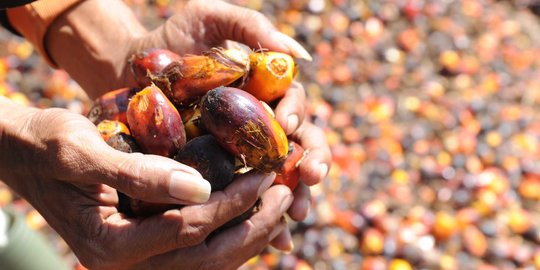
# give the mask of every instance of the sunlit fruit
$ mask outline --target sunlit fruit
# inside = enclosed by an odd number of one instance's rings
[[[135,94],[129,103],[127,111],[127,120],[133,136],[136,139],[144,153],[171,157],[175,154],[185,145],[186,141],[185,133],[181,117],[177,110],[158,87],[152,85]]]
[[[290,87],[296,72],[296,68],[295,63],[292,57],[286,54],[277,52],[258,52],[250,55],[250,69],[249,74],[245,83],[241,88],[250,93],[257,98],[265,102],[269,103],[285,95],[285,93]]]
[[[264,107],[260,101],[248,93],[239,89],[228,87],[219,87],[208,92],[204,97],[201,103],[201,124],[208,132],[215,136],[219,143],[226,149],[236,157],[243,161],[246,166],[255,168],[264,172],[269,172],[277,169],[287,156],[288,150],[288,143],[286,135],[282,128],[270,113]]]
[[[166,49],[151,48],[137,53],[132,56],[129,61],[130,66],[133,74],[136,80],[140,87],[145,87],[151,85],[150,74],[157,74],[163,71],[164,68],[174,61],[179,61],[181,57],[177,54],[173,52]]]

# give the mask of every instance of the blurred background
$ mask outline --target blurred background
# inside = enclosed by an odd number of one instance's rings
[[[325,182],[312,188],[312,210],[306,221],[299,223],[289,222],[293,234],[295,249],[288,255],[270,249],[246,263],[243,269],[485,269],[540,269],[540,16],[540,2],[535,0],[495,1],[483,0],[396,0],[392,1],[348,0],[235,0],[231,2],[261,11],[282,31],[302,43],[314,57],[312,62],[299,61],[299,80],[305,87],[310,101],[308,113],[314,123],[324,129],[333,154],[333,164]],[[42,108],[61,107],[84,114],[92,103],[64,71],[50,69],[28,43],[0,29],[0,93],[18,102]],[[0,183],[0,206],[9,206],[26,215],[27,224],[44,233],[57,251],[73,268],[82,269],[66,245],[35,210]],[[126,0],[149,29],[155,27],[183,6],[183,1],[160,1]]]

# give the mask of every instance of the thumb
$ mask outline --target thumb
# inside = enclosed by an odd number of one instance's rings
[[[203,178],[199,172],[193,168],[168,158],[154,155],[146,155],[139,153],[134,153],[128,154],[111,149],[114,153],[110,160],[113,169],[111,177],[104,178],[104,183],[134,198],[146,201],[160,203],[191,204],[204,203],[209,199],[211,191],[211,186],[209,182]]]
[[[140,153],[126,153],[116,150],[108,145],[102,140],[93,140],[91,143],[92,147],[83,147],[82,163],[77,166],[77,172],[71,172],[71,179],[77,179],[88,184],[105,184],[133,198],[156,203],[186,204],[203,203],[210,198],[211,187],[209,182],[203,178],[199,172],[193,168],[168,158],[155,155],[147,155]]]

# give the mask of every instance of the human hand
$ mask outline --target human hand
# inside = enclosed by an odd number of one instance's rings
[[[293,200],[291,194],[286,188],[272,188],[262,195],[273,182],[274,175],[248,174],[241,176],[223,191],[213,193],[206,203],[184,207],[146,218],[131,219],[118,212],[116,208],[118,202],[117,189],[135,198],[153,202],[170,203],[184,203],[202,202],[208,199],[209,186],[194,169],[163,157],[150,155],[121,153],[105,144],[94,126],[85,117],[60,109],[21,109],[19,114],[11,113],[0,120],[2,148],[0,154],[0,178],[31,203],[66,241],[83,264],[93,269],[122,269],[150,263],[160,266],[170,265],[178,257],[163,254],[175,249],[174,254],[190,254],[190,263],[195,263],[199,266],[226,258],[230,251],[223,247],[253,251],[265,245],[285,228],[280,219]],[[264,206],[250,220],[217,236],[207,244],[203,243],[208,234],[231,219],[245,212],[257,199],[261,194]],[[222,261],[224,267],[236,267],[248,252],[231,260]],[[11,112],[16,111],[16,107],[5,102]]]
[[[185,5],[183,10],[169,19],[164,25],[149,33],[141,26],[123,3],[118,1],[95,0],[82,2],[54,22],[48,35],[47,44],[53,59],[63,68],[67,70],[92,97],[96,97],[109,90],[127,86],[136,86],[136,82],[132,75],[126,60],[135,52],[149,48],[167,48],[181,54],[192,53],[196,54],[216,46],[222,46],[227,39],[248,45],[254,49],[262,48],[287,53],[295,57],[310,60],[311,58],[302,46],[291,38],[277,31],[267,18],[258,12],[219,1],[213,1],[210,6],[207,1],[191,1]],[[276,117],[292,139],[300,143],[309,153],[300,166],[302,182],[295,191],[295,199],[288,214],[295,220],[305,219],[309,206],[309,190],[306,185],[317,184],[328,172],[330,161],[330,151],[322,131],[304,119],[305,92],[299,84],[295,84],[286,94],[276,107]],[[96,23],[92,18],[96,10],[100,10],[100,23]],[[290,236],[282,235],[277,239],[286,239],[278,242],[284,243],[290,240]],[[283,248],[283,244],[278,243],[274,246]],[[75,33],[86,33],[79,36]]]
[[[278,31],[264,15],[251,9],[230,4],[221,0],[213,1],[209,6],[208,1],[200,0],[188,1],[175,15],[170,18],[160,27],[148,34],[135,40],[134,51],[149,48],[166,48],[180,54],[199,54],[215,47],[224,46],[224,41],[231,40],[244,44],[254,49],[264,48],[270,50],[289,54],[296,58],[311,61],[311,56],[299,43],[290,37]]]
[[[207,1],[189,1],[181,11],[173,16],[161,27],[135,42],[137,50],[149,48],[166,48],[180,54],[192,53],[198,54],[216,46],[223,46],[225,41],[230,40],[244,44],[254,49],[263,48],[273,51],[283,52],[305,60],[311,60],[309,53],[295,40],[276,30],[270,21],[262,14],[253,10],[232,5],[222,1],[213,1],[211,6]],[[294,220],[300,221],[305,218],[309,210],[310,202],[310,192],[308,186],[319,183],[327,174],[331,163],[331,154],[324,134],[321,129],[315,126],[305,119],[305,108],[306,94],[301,84],[295,82],[278,104],[275,110],[277,120],[289,136],[309,152],[299,166],[301,182],[294,192],[295,199],[287,214]],[[272,244],[278,249],[289,250],[291,238],[289,231],[285,230]]]

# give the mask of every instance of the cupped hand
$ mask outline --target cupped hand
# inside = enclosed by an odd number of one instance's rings
[[[264,48],[273,51],[288,53],[294,57],[310,61],[312,56],[295,40],[278,31],[266,17],[257,11],[229,4],[222,1],[213,1],[210,6],[207,1],[190,1],[183,10],[173,16],[163,25],[139,41],[138,46],[145,48],[157,47],[166,48],[181,54],[190,53],[197,54],[217,46],[223,46],[224,42],[229,40],[244,44],[254,49]],[[322,130],[309,122],[305,117],[305,109],[306,95],[302,86],[295,81],[292,86],[278,104],[275,110],[277,120],[289,136],[309,152],[299,166],[301,182],[294,192],[294,201],[287,214],[294,220],[301,221],[306,217],[310,206],[310,192],[308,186],[319,183],[327,175],[331,161],[331,156],[328,144]],[[285,230],[272,244],[276,248],[289,251],[291,247],[291,237],[289,231]]]
[[[59,18],[51,25],[46,43],[52,58],[63,68],[67,70],[92,97],[96,97],[112,89],[128,86],[136,86],[136,82],[130,71],[126,60],[135,52],[149,48],[167,48],[181,55],[190,53],[197,54],[216,46],[223,46],[225,41],[230,40],[244,44],[255,50],[261,48],[287,53],[297,58],[310,60],[311,58],[304,48],[293,39],[276,30],[267,18],[259,12],[229,4],[222,1],[190,1],[176,14],[154,31],[148,32],[139,24],[126,6],[122,2],[101,0],[81,2],[67,13]],[[276,107],[276,117],[289,136],[309,151],[300,168],[302,182],[294,192],[295,199],[288,213],[294,220],[302,220],[306,215],[310,205],[308,185],[312,185],[321,181],[328,171],[330,163],[330,151],[322,130],[308,122],[304,117],[305,103],[305,93],[301,85],[295,84]],[[290,241],[290,235],[280,235],[275,246],[284,250],[285,243]],[[100,10],[100,20],[95,20],[95,10]],[[145,185],[127,185],[135,189]],[[134,191],[126,193],[134,196]]]
[[[280,237],[279,235],[288,232],[283,215],[290,206],[293,199],[289,189],[281,184],[267,189],[262,196],[262,207],[251,218],[236,226],[222,232],[192,248],[175,250],[152,258],[137,265],[134,269],[220,269],[224,270],[231,269],[236,269],[251,258],[259,254],[275,239]]]
[[[94,126],[85,117],[60,109],[43,110],[31,109],[17,119],[17,123],[4,129],[2,140],[3,152],[0,156],[2,179],[32,204],[64,239],[84,265],[93,269],[124,269],[139,264],[154,263],[158,265],[167,265],[175,259],[163,254],[172,251],[197,255],[201,263],[207,261],[203,258],[225,256],[221,246],[213,247],[212,243],[228,241],[232,234],[244,237],[244,242],[234,238],[231,243],[238,248],[266,246],[284,227],[280,222],[280,218],[293,201],[290,191],[281,189],[270,189],[263,196],[264,204],[259,213],[253,216],[251,220],[218,235],[208,245],[203,242],[211,232],[233,218],[247,211],[273,182],[274,174],[247,174],[239,177],[223,191],[215,192],[209,197],[209,186],[196,170],[167,158],[150,155],[121,153],[105,144]],[[117,211],[117,189],[135,198],[153,202],[185,204],[202,203],[179,208],[146,218],[129,218]],[[235,260],[226,265],[238,265],[239,261]],[[198,253],[204,247],[208,248],[205,253]],[[282,202],[278,207],[272,202]]]
[[[155,47],[160,48],[166,48],[180,54],[192,53],[197,54],[217,46],[223,46],[225,41],[234,41],[248,46],[255,50],[260,48],[287,53],[296,58],[311,60],[309,53],[296,41],[290,37],[278,31],[264,15],[254,10],[237,6],[221,1],[213,1],[209,6],[208,1],[197,0],[186,3],[183,9],[169,19],[160,27],[134,42],[134,50],[138,50]],[[295,82],[276,107],[276,117],[278,121],[290,136],[310,152],[301,166],[301,177],[307,185],[317,184],[327,173],[330,165],[330,151],[324,135],[320,129],[310,124],[305,118],[305,105],[306,95],[302,86]]]

